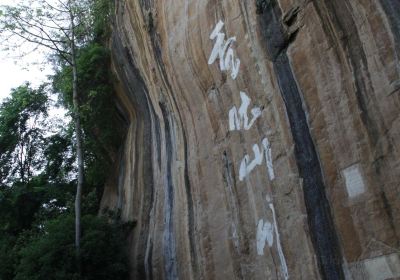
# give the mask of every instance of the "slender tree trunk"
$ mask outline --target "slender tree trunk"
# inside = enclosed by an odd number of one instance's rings
[[[82,142],[82,137],[80,120],[79,105],[79,101],[77,85],[77,75],[76,54],[75,49],[74,18],[71,10],[70,14],[72,35],[71,38],[71,58],[73,77],[73,104],[75,127],[77,152],[78,170],[78,178],[75,201],[75,246],[77,251],[78,257],[80,253],[81,222],[81,202],[84,173]]]

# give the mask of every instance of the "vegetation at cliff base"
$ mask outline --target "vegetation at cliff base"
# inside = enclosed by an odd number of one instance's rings
[[[48,17],[54,10],[53,1],[35,0],[29,5],[21,8],[35,10],[27,19],[22,16],[28,11],[11,7],[1,7],[0,22],[2,32],[6,29],[31,43],[48,47],[48,59],[55,71],[50,83],[35,88],[28,82],[12,90],[11,94],[0,105],[0,280],[49,279],[128,279],[128,266],[124,243],[126,238],[126,225],[121,222],[117,214],[110,212],[105,216],[99,216],[100,201],[104,185],[110,174],[123,134],[114,100],[108,43],[112,10],[112,0],[87,0],[79,2],[70,0],[56,2],[63,3],[62,9],[71,13],[67,27],[57,29],[47,37],[45,30],[55,18]],[[71,117],[64,121],[51,117],[49,113],[54,106],[63,106]],[[39,33],[23,25],[26,20],[38,27]],[[45,38],[34,39],[39,35]]]

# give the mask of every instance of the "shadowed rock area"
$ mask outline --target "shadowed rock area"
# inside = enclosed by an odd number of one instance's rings
[[[112,177],[106,185],[101,207],[118,211],[124,221],[136,222],[126,243],[129,250],[132,279],[389,279],[400,277],[399,239],[400,235],[400,62],[400,4],[395,0],[313,0],[250,0],[246,1],[208,0],[200,1],[116,0],[114,28],[111,43],[113,67],[118,104],[126,129],[125,139]]]

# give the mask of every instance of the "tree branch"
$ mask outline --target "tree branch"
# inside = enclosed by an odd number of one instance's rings
[[[57,8],[53,5],[50,4],[47,0],[43,0],[43,2],[47,4],[50,8],[55,10],[61,13],[67,13],[70,11],[66,10],[62,10],[58,8]]]
[[[71,11],[71,7],[69,7],[61,1],[59,0],[56,1],[59,2],[61,5],[62,6],[67,9],[67,12],[70,12]]]
[[[41,46],[52,50],[56,52],[70,65],[72,65],[72,63],[68,57],[66,57],[70,55],[70,53],[61,50],[56,46],[49,45],[40,41],[24,36],[17,32],[10,30],[13,34],[31,43],[40,45]]]
[[[63,33],[69,42],[71,41],[71,40],[69,36],[66,32],[66,31],[71,29],[68,28],[64,29],[60,27],[60,29]],[[52,22],[58,26],[59,26],[57,22],[55,20],[51,19],[50,19]]]
[[[65,41],[57,40],[52,38],[42,27],[32,23],[21,17],[14,15],[12,15],[13,18],[17,23],[20,27],[21,30],[31,35],[50,42],[54,44],[57,43],[68,43]],[[33,33],[26,28],[25,26],[32,27],[42,34],[40,35]],[[25,24],[24,26],[20,21],[24,22]]]

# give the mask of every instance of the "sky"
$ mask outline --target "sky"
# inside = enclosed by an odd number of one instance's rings
[[[1,51],[0,56],[0,98],[1,100],[10,95],[11,89],[17,87],[22,84],[26,81],[29,81],[33,86],[37,86],[46,81],[47,81],[47,75],[52,74],[51,67],[44,65],[29,65],[29,60],[26,58],[14,59],[7,55],[5,52]]]
[[[44,82],[48,81],[47,76],[53,73],[52,70],[51,65],[29,65],[28,63],[34,59],[29,59],[25,58],[18,60],[13,59],[8,56],[3,52],[0,52],[0,102],[10,95],[11,89],[17,87],[21,85],[25,82],[30,82],[32,87],[36,87]],[[68,119],[66,116],[67,111],[62,108],[51,107],[49,113],[51,118],[55,118],[67,121]],[[41,61],[45,58],[41,56]]]
[[[10,54],[2,50],[4,46],[3,42],[0,42],[0,101],[9,96],[11,89],[17,87],[27,81],[31,82],[32,86],[37,86],[47,80],[47,75],[52,74],[51,67],[44,64],[40,65],[31,65],[35,62],[44,61],[44,55],[36,53],[28,57],[16,58],[14,54]],[[18,2],[18,0],[0,0],[0,5],[12,5]]]
[[[32,87],[36,87],[44,82],[48,81],[47,76],[53,74],[52,68],[50,64],[32,64],[35,62],[43,62],[45,59],[44,55],[39,53],[35,53],[35,56],[25,57],[18,59],[12,57],[4,51],[0,51],[0,102],[10,95],[11,89],[19,86],[26,82],[30,82]],[[66,120],[66,111],[62,108],[58,108],[52,107],[49,112],[51,118],[55,118],[54,117]],[[0,0],[0,2],[4,0]]]
[[[27,56],[21,57],[17,57],[15,53],[10,53],[3,50],[4,46],[4,43],[0,41],[0,102],[10,95],[11,89],[19,86],[26,82],[30,82],[33,87],[37,87],[44,82],[48,81],[47,76],[53,73],[51,65],[44,63],[46,60],[44,54],[40,52],[35,52]],[[64,118],[65,112],[62,108],[52,108],[49,115]],[[0,5],[13,5],[24,0],[0,0]],[[30,51],[29,49],[24,51]]]

